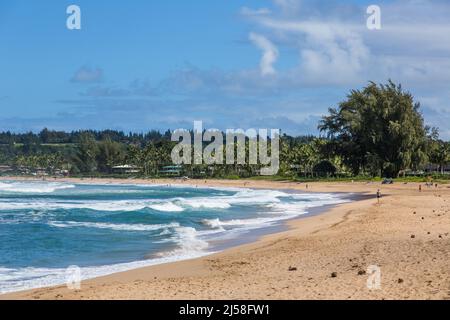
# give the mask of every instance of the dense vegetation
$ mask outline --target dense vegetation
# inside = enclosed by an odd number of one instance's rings
[[[338,109],[333,108],[329,110],[330,115],[323,118],[319,127],[322,131],[326,131],[330,140],[330,145],[336,155],[340,155],[344,163],[351,169],[354,174],[358,174],[362,171],[367,171],[374,175],[396,177],[401,170],[412,169],[417,169],[428,160],[427,153],[429,129],[424,126],[424,121],[419,111],[420,107],[419,103],[415,103],[411,94],[403,91],[401,87],[390,82],[386,85],[377,85],[372,83],[361,91],[357,90],[352,91],[347,100],[341,103]]]
[[[324,116],[318,127],[326,135],[322,137],[305,136],[301,137],[282,136],[280,144],[280,177],[351,177],[362,176],[394,177],[407,174],[417,174],[430,165],[444,173],[445,165],[450,162],[450,143],[440,140],[437,128],[427,128],[420,112],[420,104],[414,101],[413,95],[403,89],[390,81],[385,85],[370,84],[361,90],[353,90],[338,107],[329,109],[329,115]],[[62,132],[45,129],[38,133],[16,133],[6,132],[0,133],[0,164],[11,166],[15,171],[30,172],[40,170],[52,174],[64,170],[73,175],[108,175],[114,173],[113,166],[128,165],[138,169],[133,175],[155,177],[163,175],[160,168],[171,165],[171,151],[176,143],[171,141],[171,131],[163,133],[153,131],[143,134],[109,130],[103,131],[84,131]],[[184,165],[182,174],[192,177],[248,177],[258,175],[260,165]]]

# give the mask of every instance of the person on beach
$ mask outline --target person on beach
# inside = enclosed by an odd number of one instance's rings
[[[380,204],[381,192],[379,188],[377,191],[376,197],[377,195],[377,200],[378,204]]]
[[[423,191],[422,190],[422,185],[419,185],[419,192]]]

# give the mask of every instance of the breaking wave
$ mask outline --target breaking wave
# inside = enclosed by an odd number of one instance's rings
[[[15,193],[25,193],[29,194],[52,193],[58,190],[70,189],[75,188],[75,185],[69,184],[60,183],[52,182],[0,182],[0,192]]]

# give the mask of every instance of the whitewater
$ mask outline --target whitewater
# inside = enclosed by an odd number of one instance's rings
[[[204,256],[215,252],[239,239],[244,239],[256,230],[263,230],[282,225],[283,221],[310,213],[313,208],[347,202],[348,198],[332,193],[294,193],[289,191],[228,188],[201,188],[181,186],[151,185],[105,185],[73,184],[56,182],[1,181],[0,186],[0,293],[64,284],[66,280],[66,269],[71,266],[80,266],[82,279],[87,279],[146,266]]]

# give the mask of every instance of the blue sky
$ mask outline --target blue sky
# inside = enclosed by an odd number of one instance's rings
[[[316,126],[321,115],[344,99],[350,89],[363,87],[369,80],[384,82],[390,78],[410,90],[422,105],[426,123],[440,127],[442,136],[450,139],[450,2],[443,0],[340,1],[320,0],[230,0],[162,1],[50,0],[44,1],[2,0],[0,7],[0,130],[38,131],[45,127],[60,130],[113,128],[128,131],[137,131],[191,128],[194,120],[203,120],[207,128],[279,128],[290,134],[317,134]],[[72,4],[79,5],[82,15],[82,30],[66,29],[66,7]],[[368,30],[366,26],[368,4],[379,4],[382,15],[382,30]]]

